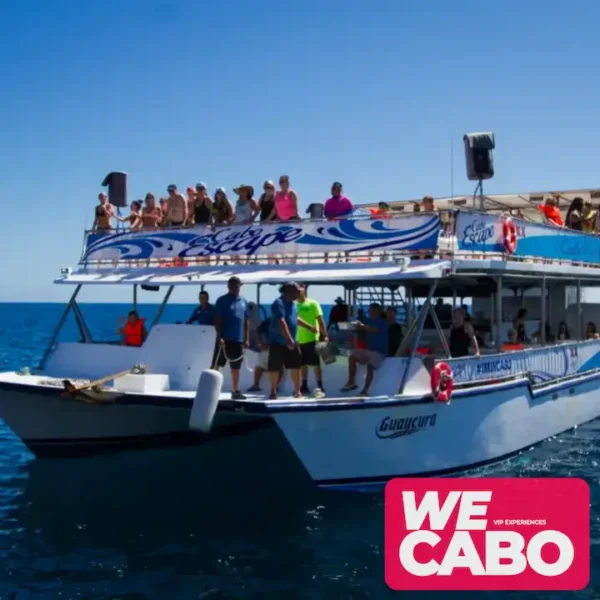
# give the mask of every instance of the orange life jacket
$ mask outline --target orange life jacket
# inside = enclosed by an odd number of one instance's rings
[[[512,343],[506,343],[501,345],[501,350],[504,351],[515,351],[524,350],[524,345],[520,343],[510,344]]]
[[[125,345],[132,346],[141,346],[143,342],[144,319],[138,318],[135,324],[131,324],[128,320],[125,324],[124,329]]]

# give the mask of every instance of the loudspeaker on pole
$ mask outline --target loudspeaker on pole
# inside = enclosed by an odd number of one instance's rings
[[[470,133],[463,136],[465,151],[467,174],[468,180],[478,181],[490,179],[494,176],[493,153],[495,146],[494,134],[491,132],[482,132],[480,133]]]
[[[123,208],[128,206],[127,199],[127,173],[123,172],[110,172],[104,179],[101,185],[104,187],[108,187],[108,199],[109,203],[116,207]]]

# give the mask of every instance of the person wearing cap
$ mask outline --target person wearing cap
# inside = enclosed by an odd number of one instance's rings
[[[188,217],[188,206],[185,197],[177,190],[177,186],[174,184],[170,184],[167,189],[169,196],[167,202],[167,207],[166,224],[170,226],[177,227],[183,226],[186,222]]]
[[[213,219],[214,225],[229,225],[233,220],[233,209],[227,196],[225,188],[222,187],[218,187],[215,192],[214,196],[213,211]]]
[[[228,280],[228,293],[218,298],[215,304],[215,319],[214,323],[217,336],[217,346],[213,366],[218,369],[229,362],[231,372],[232,388],[232,400],[242,400],[246,397],[239,391],[239,372],[243,360],[244,348],[249,348],[249,309],[248,302],[239,294],[242,284],[240,279],[234,276]]]
[[[341,297],[337,297],[334,302],[336,303],[331,309],[329,317],[328,328],[339,323],[348,321],[349,307]]]
[[[201,182],[196,184],[195,189],[194,201],[191,206],[192,218],[192,222],[196,225],[211,226],[213,221],[212,210],[213,212],[213,201],[207,193],[207,185]]]
[[[314,369],[317,386],[314,392],[316,397],[325,395],[322,379],[321,362],[316,350],[317,343],[321,340],[328,342],[328,338],[322,310],[318,301],[308,298],[305,284],[299,284],[299,295],[297,305],[298,316],[305,322],[317,329],[314,333],[303,327],[298,328],[297,337],[301,354],[301,393],[305,395],[310,394],[308,383],[308,376],[309,366]]]
[[[351,200],[342,194],[342,185],[339,181],[332,184],[331,191],[332,195],[325,203],[324,209],[325,215],[328,220],[334,220],[348,217],[352,215],[354,209]]]
[[[281,287],[281,296],[272,303],[269,331],[269,345],[268,368],[271,387],[270,400],[277,399],[277,389],[280,378],[280,373],[283,367],[289,370],[294,389],[293,398],[302,398],[300,387],[300,370],[302,362],[299,346],[296,340],[298,326],[303,327],[314,333],[318,332],[317,328],[307,323],[303,319],[298,317],[296,302],[301,291],[298,283],[288,282]]]
[[[385,319],[381,305],[373,303],[369,306],[368,317],[360,321],[355,321],[354,326],[360,331],[366,332],[367,344],[366,349],[356,349],[349,355],[349,370],[348,381],[341,391],[346,392],[355,390],[359,387],[355,384],[357,364],[366,365],[366,374],[364,384],[359,396],[367,396],[374,377],[374,372],[380,367],[388,353],[389,348],[388,337],[388,324]]]
[[[248,225],[254,222],[256,217],[260,211],[258,205],[253,197],[254,193],[254,189],[251,185],[243,184],[232,190],[239,196],[235,206],[235,224],[240,225]]]

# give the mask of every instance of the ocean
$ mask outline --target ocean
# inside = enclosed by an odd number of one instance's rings
[[[109,600],[334,599],[418,598],[417,594],[391,592],[384,583],[383,554],[383,500],[381,494],[351,494],[304,489],[246,489],[232,482],[226,493],[213,487],[194,467],[194,449],[158,450],[93,458],[35,460],[5,426],[0,423],[0,600],[69,599]],[[512,460],[477,471],[478,476],[574,476],[586,478],[592,493],[592,573],[589,588],[569,595],[573,598],[600,598],[600,420],[550,440]],[[63,310],[62,304],[0,304],[0,369],[5,370],[36,366]],[[128,310],[129,305],[83,304],[81,308],[94,336],[114,339],[117,319]],[[168,305],[162,322],[185,321],[193,306]],[[564,593],[505,593],[502,598],[564,598]],[[492,594],[444,593],[443,598],[489,598]],[[67,338],[77,339],[76,326],[70,321],[65,332]],[[140,305],[142,315],[152,318],[155,307]],[[432,599],[443,594],[430,593],[425,596]]]

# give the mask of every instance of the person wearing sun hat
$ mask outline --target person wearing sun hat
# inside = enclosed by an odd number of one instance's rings
[[[232,190],[239,196],[235,206],[235,224],[240,225],[247,225],[253,223],[260,210],[257,203],[253,197],[254,189],[251,185],[243,184]]]

